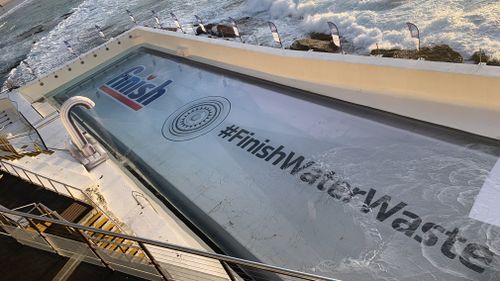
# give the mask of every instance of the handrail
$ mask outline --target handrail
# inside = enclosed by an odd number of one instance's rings
[[[19,108],[18,104],[15,100],[11,99],[9,95],[6,96],[8,97],[1,97],[0,100],[7,100],[12,104],[12,108],[19,119],[19,121],[25,125],[27,128],[27,132],[26,130],[25,132],[26,128],[21,127],[20,129],[19,127],[17,131],[12,131],[8,132],[13,136],[11,137],[6,136],[8,140],[9,139],[15,139],[15,138],[24,134],[30,135],[34,132],[37,135],[38,139],[41,143],[37,143],[36,141],[32,141],[32,143],[40,145],[46,149],[46,145],[37,128],[35,128],[19,110]],[[2,130],[4,129],[3,127]]]
[[[4,207],[0,206],[0,213],[24,217],[24,218],[47,222],[77,229],[83,231],[88,231],[105,235],[133,241],[142,244],[151,245],[167,249],[195,255],[197,256],[214,259],[219,261],[261,270],[269,272],[310,281],[340,281],[340,280],[284,268],[253,261],[243,259],[220,254],[207,252],[202,251],[186,247],[158,241],[145,238],[137,237],[128,235],[85,226],[74,223],[59,220],[50,218],[42,217],[36,215],[10,210]]]
[[[11,209],[12,210],[16,211],[20,211],[25,208],[29,207],[33,207],[26,213],[30,213],[35,209],[37,209],[37,203],[31,203],[24,205]]]
[[[33,184],[40,186],[44,188],[55,192],[60,195],[74,199],[74,200],[86,203],[92,206],[92,207],[100,212],[116,225],[117,228],[124,232],[119,223],[114,220],[114,219],[107,215],[107,212],[103,211],[99,206],[87,193],[82,190],[78,188],[50,178],[34,172],[28,170],[24,168],[8,162],[6,162],[0,159],[0,170],[4,170],[6,172],[18,177],[18,178],[26,180]],[[69,195],[69,196],[64,193],[59,192],[59,190],[55,186],[57,185],[63,186]],[[41,179],[45,180],[49,183],[51,187],[44,185]],[[83,199],[76,196],[70,191],[72,190],[83,197]],[[33,181],[29,176],[28,173],[34,176],[38,182]],[[22,177],[20,173],[16,169],[20,169],[25,176],[26,177]],[[13,172],[12,172],[5,166],[10,166]]]

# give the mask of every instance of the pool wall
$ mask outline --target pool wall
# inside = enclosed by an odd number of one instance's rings
[[[31,102],[36,102],[45,96],[79,82],[137,48],[145,47],[215,66],[269,81],[326,96],[436,124],[495,139],[500,139],[500,127],[497,122],[500,118],[500,68],[491,66],[405,60],[286,50],[243,44],[236,42],[212,39],[142,27],[137,27],[84,54],[46,76],[21,88],[20,92]]]

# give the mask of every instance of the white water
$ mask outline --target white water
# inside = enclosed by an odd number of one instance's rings
[[[343,37],[353,45],[354,52],[363,54],[376,47],[375,43],[384,48],[394,47],[407,48],[414,48],[416,43],[410,36],[405,23],[409,21],[415,23],[420,29],[421,33],[422,45],[447,44],[462,54],[466,59],[481,48],[488,51],[490,55],[500,58],[500,1],[494,0],[428,0],[420,1],[398,0],[365,0],[361,1],[349,0],[338,1],[322,0],[295,1],[291,0],[248,0],[244,6],[242,15],[256,15],[262,19],[271,19],[276,22],[282,34],[288,41],[309,32],[320,32],[329,33],[326,21],[331,21],[337,24]]]
[[[286,47],[296,39],[303,37],[312,32],[328,33],[326,21],[332,21],[338,25],[345,44],[345,50],[350,53],[366,54],[378,44],[382,48],[414,48],[416,44],[415,39],[411,39],[405,24],[408,20],[419,26],[421,33],[422,45],[447,44],[462,54],[465,60],[481,48],[493,57],[500,58],[500,0],[428,0],[420,1],[398,0],[344,0],[340,1],[324,0],[262,0],[168,1],[83,0],[60,1],[39,0],[25,2],[0,17],[0,59],[8,65],[23,56],[27,56],[27,60],[39,75],[46,73],[56,66],[72,58],[63,45],[63,40],[69,41],[78,52],[86,51],[102,42],[97,35],[94,27],[96,23],[103,27],[108,35],[115,35],[133,26],[126,14],[125,9],[131,10],[141,25],[152,25],[151,8],[157,12],[165,25],[174,26],[168,14],[172,10],[184,25],[192,24],[195,13],[208,22],[221,21],[231,16],[238,20],[244,39],[250,43],[257,43],[270,46],[273,42],[266,23],[269,19],[276,24]],[[75,11],[72,15],[33,37],[21,41],[17,36],[35,25],[52,21],[70,10]],[[20,82],[33,79],[26,76],[25,71],[19,71],[9,77]],[[33,40],[38,42],[31,46]]]

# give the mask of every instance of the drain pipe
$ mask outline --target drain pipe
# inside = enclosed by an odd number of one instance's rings
[[[103,148],[89,135],[79,129],[71,115],[72,110],[76,107],[81,106],[91,110],[96,104],[87,97],[77,96],[70,98],[62,104],[60,111],[60,115],[63,126],[65,127],[71,140],[70,150],[71,154],[89,170],[104,162],[108,157]]]

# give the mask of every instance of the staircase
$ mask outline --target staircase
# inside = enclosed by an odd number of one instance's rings
[[[0,216],[0,225],[18,225],[29,231],[34,231],[43,235],[45,233],[81,242],[84,241],[81,236],[82,234],[91,242],[94,247],[106,252],[108,255],[116,257],[124,256],[128,259],[137,263],[147,262],[147,258],[144,252],[136,242],[117,237],[89,231],[82,231],[81,234],[70,228],[52,224],[46,221],[27,220],[13,216]],[[93,209],[89,211],[88,207],[78,202],[74,202],[60,214],[52,210],[40,203],[32,203],[12,209],[14,211],[22,211],[31,214],[75,223],[100,230],[123,234],[122,230],[110,219],[99,210]]]
[[[85,231],[84,234],[88,239],[94,243],[94,245],[100,249],[105,250],[109,255],[114,256],[125,255],[130,259],[140,262],[146,259],[146,255],[141,249],[140,245],[135,242],[114,236],[109,236],[88,231]],[[121,234],[124,232],[111,220],[101,212],[98,210],[94,209],[84,218],[79,223],[81,225]]]
[[[14,148],[14,147],[9,141],[7,138],[0,136],[0,159],[7,160],[17,160],[22,158],[26,156],[32,157],[37,156],[43,153],[43,154],[47,154],[49,155],[53,153],[53,151],[40,148],[40,146],[35,143],[33,146],[34,150],[32,151],[23,151],[21,152]]]
[[[82,219],[84,214],[88,211],[88,207],[78,202],[74,202],[65,210],[61,213],[61,217],[68,221],[73,222],[77,222],[81,219]]]
[[[35,128],[18,112],[17,107],[8,99],[0,99],[0,159],[9,160],[14,160],[19,159],[25,156],[35,156],[44,153],[52,154],[52,151],[46,149],[44,144]]]
[[[18,177],[34,185],[40,186],[50,191],[54,191],[58,194],[63,196],[64,200],[72,199],[73,203],[64,209],[59,208],[59,213],[51,211],[47,213],[53,213],[59,219],[102,230],[121,234],[125,234],[118,224],[103,212],[92,200],[86,193],[77,188],[27,170],[10,162],[0,161],[0,169]],[[94,248],[104,251],[106,255],[139,263],[143,263],[145,259],[145,254],[139,245],[135,242],[111,236],[85,231],[79,233],[67,228],[56,225],[36,223],[36,229],[31,225],[24,226],[42,233],[46,233],[73,240],[82,242],[88,240]],[[50,168],[52,159],[45,159],[41,157],[38,162],[43,163]],[[79,171],[73,171],[74,167],[64,170],[72,177]],[[71,165],[66,165],[59,163],[60,165],[71,167]],[[34,200],[41,194],[37,194],[33,199]],[[14,197],[9,201],[16,201]],[[85,239],[81,236],[84,235]]]
[[[40,204],[31,203],[12,211],[0,205],[0,228],[5,230],[4,234],[12,237],[22,244],[58,254],[76,261],[89,263],[125,273],[148,280],[181,281],[192,281],[196,280],[213,281],[261,280],[296,280],[319,281],[337,281],[333,279],[256,262],[198,250],[123,234],[119,227],[98,210],[92,209],[82,217],[82,211],[85,212],[79,204],[71,204],[60,215]],[[62,218],[62,214],[68,218],[80,219],[78,223],[71,223]],[[61,230],[59,234],[54,235],[54,229]],[[29,210],[22,213],[17,210]],[[235,274],[242,274],[241,278]]]

